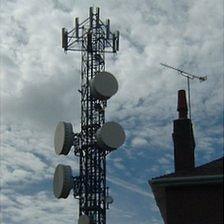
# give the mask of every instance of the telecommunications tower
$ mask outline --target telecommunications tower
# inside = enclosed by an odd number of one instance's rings
[[[114,76],[110,73],[105,71],[105,53],[116,53],[119,49],[119,31],[113,33],[110,29],[110,21],[108,18],[105,24],[100,18],[100,9],[96,8],[90,7],[89,13],[89,17],[80,23],[78,18],[75,19],[75,27],[70,31],[62,27],[62,46],[65,51],[81,51],[81,86],[79,92],[81,95],[81,129],[79,133],[73,133],[73,129],[72,124],[64,121],[59,122],[56,128],[54,140],[55,153],[59,155],[63,154],[67,155],[73,146],[75,156],[79,156],[79,163],[80,171],[79,176],[72,177],[72,170],[70,166],[59,164],[56,168],[54,175],[54,194],[56,198],[67,198],[72,189],[74,197],[79,200],[79,217],[78,224],[106,224],[106,210],[113,201],[113,199],[109,194],[108,188],[106,184],[106,155],[121,146],[125,140],[125,134],[123,129],[117,122],[105,122],[105,109],[107,105],[107,100],[117,92],[118,88],[118,83]]]

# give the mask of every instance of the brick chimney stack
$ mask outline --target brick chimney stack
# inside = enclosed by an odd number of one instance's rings
[[[194,168],[195,166],[194,152],[195,146],[192,124],[190,119],[188,119],[188,111],[185,90],[179,90],[178,93],[178,103],[177,110],[179,114],[179,118],[176,120],[174,120],[173,134],[174,150],[174,152],[175,172],[184,171],[188,171]]]
[[[188,110],[186,98],[185,90],[179,90],[178,93],[178,101],[177,110],[179,113],[179,119],[187,119],[188,117],[187,118],[188,112]]]

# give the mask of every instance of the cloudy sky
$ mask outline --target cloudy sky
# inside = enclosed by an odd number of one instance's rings
[[[78,175],[78,161],[71,153],[67,157],[55,155],[53,145],[53,138],[56,125],[60,120],[72,122],[75,130],[79,132],[80,114],[80,99],[77,91],[80,83],[80,53],[69,52],[65,55],[61,47],[61,27],[73,28],[74,17],[79,17],[80,21],[87,18],[89,6],[100,6],[102,21],[110,17],[112,30],[120,30],[120,51],[116,56],[108,55],[106,61],[106,70],[114,74],[119,82],[119,92],[107,102],[106,120],[119,122],[124,127],[127,137],[125,144],[118,150],[108,157],[107,177],[114,203],[108,213],[108,223],[125,224],[163,224],[162,220],[147,182],[151,178],[166,173],[173,172],[173,164],[172,121],[177,118],[176,106],[178,89],[186,89],[186,79],[180,76],[174,71],[161,67],[159,63],[163,62],[183,69],[188,72],[208,77],[207,82],[191,81],[192,116],[196,141],[196,165],[202,164],[222,156],[223,152],[223,93],[224,81],[223,74],[224,68],[223,59],[223,0],[190,0],[186,1],[172,0],[115,0],[111,1],[51,0],[1,0],[1,70],[0,74],[1,90],[1,222],[5,224],[36,224],[47,223],[51,224],[76,223],[78,216],[78,202],[71,195],[65,200],[56,200],[52,193],[52,179],[55,167],[59,163],[72,166],[74,175]]]

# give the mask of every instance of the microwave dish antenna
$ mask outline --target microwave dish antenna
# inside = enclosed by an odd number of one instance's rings
[[[59,164],[56,168],[55,170],[53,184],[53,188],[54,194],[56,198],[67,198],[70,192],[70,191],[73,187],[73,182],[72,171],[70,166],[66,166],[61,164]]]

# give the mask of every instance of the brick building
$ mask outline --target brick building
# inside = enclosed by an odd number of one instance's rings
[[[178,106],[179,118],[174,121],[173,142],[174,140],[174,154],[175,172],[170,174],[154,178],[148,182],[151,187],[158,207],[163,218],[165,224],[223,224],[223,157],[219,159],[210,162],[201,166],[195,167],[194,151],[195,145],[191,120],[187,116],[187,106],[185,92],[183,89],[178,92]]]

